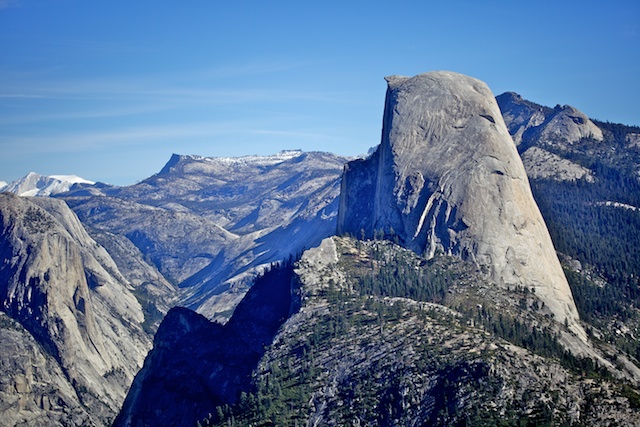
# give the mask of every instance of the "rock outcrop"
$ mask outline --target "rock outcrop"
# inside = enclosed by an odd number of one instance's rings
[[[584,113],[569,105],[562,106],[558,105],[553,109],[539,105],[523,99],[520,95],[512,92],[507,92],[495,97],[503,114],[504,121],[515,143],[519,146],[524,142],[524,150],[534,143],[560,146],[577,143],[584,138],[591,138],[597,141],[603,141],[604,137],[602,132]]]
[[[367,159],[347,164],[343,177],[338,222],[338,233],[371,236],[379,232],[393,237],[406,247],[429,257],[441,252],[469,260],[486,269],[492,279],[504,287],[525,287],[533,290],[558,322],[566,322],[583,341],[587,337],[578,322],[578,315],[573,298],[542,217],[532,196],[525,170],[504,122],[499,108],[489,88],[481,81],[452,72],[433,72],[410,77],[389,76],[383,123],[382,141],[376,152]]]
[[[598,141],[603,141],[603,133],[585,114],[573,107],[568,105],[555,107],[554,113],[551,117],[547,118],[547,123],[540,129],[538,138],[546,141],[555,142],[562,142],[572,144],[577,142],[584,138],[591,138]]]
[[[502,112],[503,119],[516,145],[520,145],[522,141],[524,133],[531,128],[536,128],[545,123],[546,117],[552,115],[553,109],[539,105],[523,99],[519,94],[512,92],[507,92],[496,97]]]
[[[530,179],[552,179],[556,181],[571,181],[584,180],[591,183],[595,180],[593,172],[589,169],[568,160],[546,150],[535,146],[532,146],[522,153],[521,157],[528,177]]]
[[[15,364],[25,367],[24,374],[12,372],[15,391],[17,399],[3,400],[3,419],[18,422],[38,419],[38,412],[53,414],[37,425],[56,425],[58,419],[65,425],[102,425],[110,422],[122,403],[133,377],[140,367],[150,344],[150,339],[142,330],[143,312],[130,287],[106,251],[90,238],[75,215],[63,201],[49,198],[25,198],[6,193],[0,195],[0,260],[0,309],[17,322],[12,335],[15,346],[2,352],[2,365]],[[7,361],[11,355],[20,352],[24,348],[23,360]],[[47,379],[41,371],[55,365]],[[33,338],[20,340],[16,334]],[[42,383],[51,380],[45,388]]]

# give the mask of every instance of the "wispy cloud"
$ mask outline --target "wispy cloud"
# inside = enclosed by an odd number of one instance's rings
[[[45,99],[72,99],[82,100],[91,99],[95,100],[160,99],[175,101],[184,101],[226,103],[253,102],[268,100],[298,100],[335,101],[337,93],[290,90],[272,86],[266,86],[262,88],[244,89],[233,89],[231,85],[227,85],[223,88],[210,85],[181,85],[159,79],[148,78],[116,79],[94,79],[50,81],[46,83],[37,82],[22,82],[6,83],[0,86],[0,98]]]
[[[336,92],[300,90],[270,86],[254,88],[209,86],[205,84],[197,85],[182,85],[159,78],[147,78],[107,79],[96,79],[20,82],[11,82],[0,83],[0,125],[4,126],[42,122],[83,120],[113,117],[131,117],[140,115],[191,109],[197,114],[212,108],[217,109],[229,106],[239,106],[266,111],[272,111],[273,107],[285,103],[342,104],[355,98],[343,92]],[[300,107],[296,107],[296,111],[300,112]],[[210,110],[213,115],[216,110]]]
[[[280,60],[274,61],[264,61],[260,60],[252,61],[240,64],[234,64],[220,65],[203,69],[193,73],[193,76],[198,76],[202,78],[213,78],[234,77],[277,73],[317,66],[317,61],[303,60]]]
[[[0,151],[5,155],[21,154],[34,155],[41,155],[49,153],[64,153],[83,152],[105,148],[116,148],[120,146],[141,146],[151,144],[155,145],[166,142],[187,141],[195,139],[209,139],[214,140],[222,136],[242,142],[256,135],[265,135],[279,137],[287,139],[292,138],[307,141],[319,141],[337,139],[335,135],[307,130],[289,129],[270,129],[252,121],[240,121],[173,124],[161,126],[149,126],[124,128],[106,131],[96,131],[80,133],[76,132],[64,132],[53,135],[39,136],[22,136],[18,137],[0,136]]]
[[[17,7],[21,6],[22,2],[19,0],[0,0],[0,9],[5,9],[10,8]]]
[[[91,109],[77,109],[58,112],[23,114],[11,115],[0,117],[0,126],[18,125],[22,124],[35,123],[74,121],[96,119],[126,117],[173,110],[182,106],[182,104],[165,102],[167,103],[148,103],[136,105],[132,105],[109,107],[102,107],[98,106]]]

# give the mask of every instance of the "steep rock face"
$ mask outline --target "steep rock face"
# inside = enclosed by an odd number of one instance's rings
[[[48,426],[96,425],[79,401],[77,393],[71,385],[57,361],[49,354],[45,352],[43,348],[25,328],[0,311],[0,341],[2,345],[2,352],[0,356],[0,398],[2,425]]]
[[[89,237],[77,218],[63,201],[52,199],[29,199],[0,193],[0,247],[3,262],[0,266],[0,300],[2,311],[20,323],[33,337],[64,374],[68,386],[76,392],[77,406],[83,406],[92,421],[97,424],[108,423],[122,402],[135,373],[139,368],[150,343],[141,326],[144,319],[140,305],[132,294],[128,285],[105,250]],[[28,376],[22,380],[29,382]]]
[[[406,247],[431,257],[440,252],[468,259],[487,269],[492,279],[503,286],[522,286],[534,289],[559,322],[568,322],[574,332],[586,340],[585,333],[579,325],[577,310],[542,217],[533,199],[524,168],[502,118],[500,110],[491,92],[483,82],[452,72],[433,72],[412,77],[389,77],[383,124],[382,141],[376,153],[364,162],[347,165],[344,175],[337,232],[371,236],[380,230],[388,235],[394,235]]]

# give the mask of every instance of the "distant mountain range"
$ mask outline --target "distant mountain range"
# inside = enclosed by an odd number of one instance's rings
[[[6,425],[203,425],[495,425],[499,422],[524,425],[635,425],[640,409],[640,127],[593,121],[571,106],[544,107],[510,92],[494,98],[484,83],[455,73],[428,73],[415,78],[389,77],[381,146],[360,160],[327,153],[290,150],[271,155],[221,159],[175,154],[158,173],[134,185],[119,188],[74,177],[28,175],[0,190],[28,197],[0,195],[0,343],[0,365],[9,367],[0,379],[0,414]]]

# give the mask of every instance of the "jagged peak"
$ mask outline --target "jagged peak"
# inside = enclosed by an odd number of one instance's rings
[[[519,94],[512,91],[508,91],[496,96],[496,100],[501,110],[504,112],[509,109],[510,106],[522,106],[527,107],[533,110],[537,110],[542,111],[547,115],[553,113],[553,109],[547,106],[544,106],[526,99]]]

